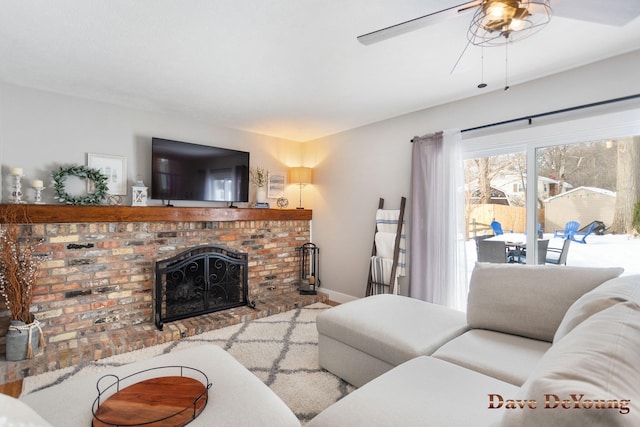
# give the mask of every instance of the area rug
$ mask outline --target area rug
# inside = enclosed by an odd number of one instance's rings
[[[227,351],[271,388],[289,407],[304,424],[324,409],[354,390],[354,387],[321,368],[318,361],[318,339],[315,321],[317,315],[330,306],[322,303],[317,303],[308,306],[260,319],[212,331],[177,341],[151,347],[78,366],[54,371],[31,377],[25,378],[23,385],[23,394],[31,393],[79,376],[103,371],[111,367],[117,366],[186,348],[207,343],[218,345]]]

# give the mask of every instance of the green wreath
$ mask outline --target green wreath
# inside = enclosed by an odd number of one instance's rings
[[[106,196],[108,189],[107,183],[108,177],[101,173],[98,169],[94,169],[83,166],[73,166],[69,167],[60,167],[58,171],[52,172],[53,184],[56,195],[53,197],[63,203],[78,205],[98,205]],[[94,192],[83,197],[70,195],[66,192],[65,185],[65,181],[68,176],[75,176],[86,179],[92,180],[94,184]]]

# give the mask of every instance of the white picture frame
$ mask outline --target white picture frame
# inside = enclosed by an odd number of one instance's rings
[[[87,153],[87,164],[89,168],[97,169],[108,178],[107,183],[108,189],[106,194],[113,195],[127,195],[127,161],[126,157],[101,154],[91,153]]]
[[[267,198],[279,198],[284,196],[284,194],[286,183],[286,175],[283,173],[268,173],[267,190]]]

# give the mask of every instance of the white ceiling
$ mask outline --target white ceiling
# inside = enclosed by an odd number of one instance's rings
[[[466,44],[466,31],[471,14],[367,46],[358,43],[356,36],[458,4],[461,0],[23,0],[0,0],[0,79],[15,84],[155,111],[186,114],[220,125],[298,141],[306,141],[439,104],[502,89],[505,83],[505,48],[484,48],[484,89],[475,88],[482,78],[481,48],[469,47],[453,74],[449,73]],[[636,18],[622,27],[569,19],[558,15],[570,0],[550,0],[558,12],[541,32],[509,47],[508,64],[510,86],[640,48],[639,0],[579,0],[584,4],[599,3],[614,11],[631,6]],[[583,18],[596,19],[602,14],[585,11]]]

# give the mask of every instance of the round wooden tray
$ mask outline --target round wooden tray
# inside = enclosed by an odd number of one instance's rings
[[[184,376],[163,376],[144,380],[120,389],[123,381],[116,377],[116,381],[108,387],[100,392],[93,406],[93,417],[92,426],[96,427],[131,426],[178,427],[184,426],[197,417],[206,406],[208,399],[208,380],[206,385],[196,379]],[[105,400],[101,401],[106,391],[114,386],[116,391]],[[98,383],[105,378],[114,376],[101,377]]]

